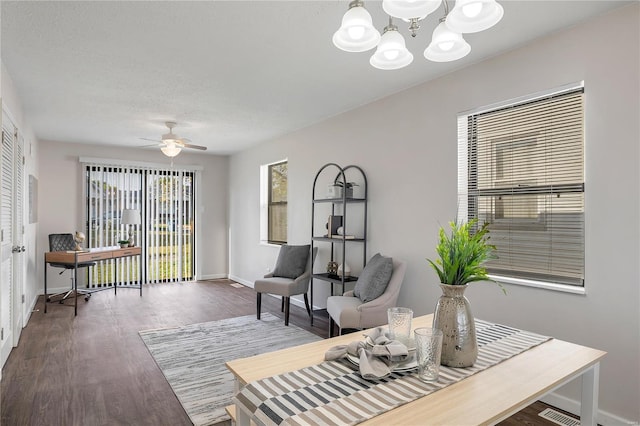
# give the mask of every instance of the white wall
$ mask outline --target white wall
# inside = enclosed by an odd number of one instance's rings
[[[40,143],[39,217],[38,244],[40,249],[37,253],[39,291],[43,292],[43,254],[48,248],[48,237],[49,233],[72,232],[84,229],[83,217],[84,197],[82,184],[83,172],[78,157],[94,157],[155,163],[170,164],[170,160],[158,150],[105,146],[45,141]],[[203,254],[198,260],[198,278],[227,277],[228,253],[227,203],[228,193],[228,157],[205,154],[183,153],[174,159],[174,165],[198,165],[203,167],[200,185],[196,182],[197,207],[201,220],[197,227],[197,245],[196,252]],[[59,277],[56,273],[49,273],[48,288],[69,287],[68,276]]]
[[[432,312],[440,292],[436,275],[428,266],[425,257],[433,257],[438,226],[456,217],[456,116],[459,112],[584,80],[586,97],[586,296],[507,285],[507,297],[492,283],[477,283],[467,292],[476,316],[608,351],[601,368],[600,409],[610,414],[605,422],[640,421],[640,324],[638,278],[640,254],[639,175],[639,7],[636,3],[507,53],[232,156],[230,167],[230,276],[249,284],[274,264],[278,249],[259,245],[259,165],[287,157],[289,161],[289,243],[308,243],[310,235],[311,191],[314,174],[326,162],[361,165],[369,178],[369,257],[378,251],[410,262],[399,302],[420,314]],[[555,402],[575,411],[574,401],[580,399],[577,386],[566,386],[557,393],[571,400]],[[316,305],[321,305],[328,291],[315,287]],[[326,263],[326,253],[320,253],[316,271],[321,271]]]

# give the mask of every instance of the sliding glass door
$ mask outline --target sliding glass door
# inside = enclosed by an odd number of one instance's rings
[[[114,282],[125,285],[138,285],[140,280],[145,283],[176,282],[194,279],[194,237],[195,225],[194,202],[194,171],[92,165],[86,164],[87,230],[87,247],[94,248],[117,246],[119,241],[129,239],[130,234],[143,250],[142,260],[135,257],[103,262],[90,269],[90,287],[112,286]],[[121,223],[123,209],[133,209],[140,212],[141,224],[125,225]],[[114,277],[115,265],[118,261],[118,277]]]

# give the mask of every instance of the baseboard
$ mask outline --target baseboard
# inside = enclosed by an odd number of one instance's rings
[[[545,403],[573,414],[579,417],[580,411],[580,402],[558,394],[553,392],[539,399]],[[605,426],[622,425],[638,425],[637,421],[628,420],[605,411],[599,409],[597,418],[598,424]]]
[[[27,325],[29,320],[30,320],[31,315],[36,308],[37,303],[39,296],[37,293],[34,298],[32,300],[29,309],[26,311],[23,325],[23,329]]]
[[[203,275],[199,277],[198,276],[198,280],[206,280],[221,279],[225,279],[229,276],[226,274],[210,274],[206,275]]]
[[[254,283],[252,281],[248,281],[234,275],[229,275],[229,279],[244,285],[250,288],[252,288],[254,287]]]

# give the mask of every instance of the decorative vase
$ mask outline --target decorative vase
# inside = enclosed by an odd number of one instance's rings
[[[338,267],[337,273],[341,278],[343,274],[343,272],[345,277],[350,277],[351,273],[351,270],[348,264],[347,265],[345,262],[344,267],[341,263]]]
[[[433,319],[433,328],[440,329],[443,333],[441,360],[442,365],[453,367],[468,367],[473,365],[477,358],[478,350],[475,323],[470,307],[469,301],[463,295],[468,285],[456,285],[440,284],[443,293],[437,303]]]

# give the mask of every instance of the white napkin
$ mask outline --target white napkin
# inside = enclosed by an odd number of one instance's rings
[[[402,343],[398,341],[389,339],[384,328],[378,327],[371,332],[368,336],[373,345],[371,346],[364,342],[360,341],[356,341],[352,342],[347,345],[340,345],[330,348],[325,354],[325,360],[329,361],[346,357],[348,354],[359,357],[359,368],[361,376],[366,379],[377,379],[385,377],[391,373],[395,365],[407,359],[408,355],[407,347]]]

